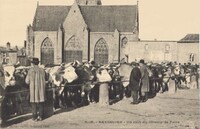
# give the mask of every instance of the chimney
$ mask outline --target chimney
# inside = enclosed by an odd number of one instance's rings
[[[24,40],[24,48],[26,48],[26,40]]]
[[[6,46],[8,47],[6,47],[9,52],[11,48],[11,46],[9,42],[8,41]]]

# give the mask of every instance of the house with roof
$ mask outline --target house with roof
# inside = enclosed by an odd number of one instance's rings
[[[113,63],[118,62],[126,56],[124,52],[124,47],[129,41],[133,42],[138,40],[139,27],[138,12],[138,5],[124,5],[122,6],[118,5],[106,6],[102,5],[101,0],[75,0],[72,6],[46,6],[38,4],[33,21],[32,25],[28,25],[27,30],[27,39],[26,52],[27,56],[32,57],[37,57],[41,60],[41,64],[58,64],[63,62],[67,63],[73,61],[74,59],[83,62],[91,60],[94,60],[96,63],[101,64]]]
[[[177,61],[181,63],[185,63],[187,62],[199,64],[199,57],[200,53],[199,46],[199,37],[200,35],[198,34],[187,34],[186,36],[177,42],[177,49],[178,57]]]

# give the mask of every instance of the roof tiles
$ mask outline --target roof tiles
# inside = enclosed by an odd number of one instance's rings
[[[135,26],[136,14],[136,9],[137,9],[136,5],[132,5],[134,6],[79,6],[82,14],[86,23],[91,31],[94,32],[114,32],[115,28],[122,32],[133,32]],[[36,10],[35,16],[33,22],[33,30],[36,31],[57,31],[60,23],[61,24],[62,24],[67,16],[71,7],[72,6],[38,6]]]

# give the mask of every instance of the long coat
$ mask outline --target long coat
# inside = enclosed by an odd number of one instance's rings
[[[132,91],[139,91],[140,87],[139,83],[140,85],[141,74],[140,69],[137,67],[136,67],[132,69],[129,81],[129,86]]]
[[[141,79],[141,92],[149,92],[150,89],[149,84],[149,75],[147,69],[147,67],[143,64],[140,65],[141,76],[142,74]]]
[[[36,103],[40,102],[44,102],[46,97],[45,96],[45,73],[44,69],[40,68],[37,66],[33,66],[28,72],[27,76],[25,82],[26,80],[27,85],[28,83],[30,87],[30,102],[34,102]]]

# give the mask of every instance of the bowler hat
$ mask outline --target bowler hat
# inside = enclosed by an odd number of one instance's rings
[[[32,58],[31,63],[39,63],[39,59],[37,58]]]
[[[143,59],[141,59],[139,63],[145,64],[143,63],[145,63]]]

